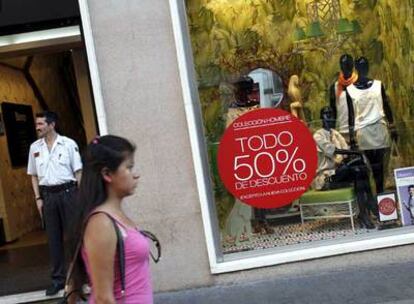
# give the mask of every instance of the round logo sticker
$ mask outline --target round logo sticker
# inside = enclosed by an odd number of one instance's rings
[[[390,198],[386,197],[379,202],[378,206],[380,213],[386,216],[393,214],[396,208],[394,200],[393,200]]]
[[[262,208],[278,208],[289,204],[294,200],[298,198],[307,190],[315,175],[317,167],[317,154],[316,145],[310,132],[303,122],[285,111],[277,109],[259,109],[245,114],[236,119],[226,130],[220,142],[218,153],[218,167],[220,176],[228,191],[242,201],[252,206]]]

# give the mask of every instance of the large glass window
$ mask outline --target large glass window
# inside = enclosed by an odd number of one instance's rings
[[[331,240],[350,240],[375,236],[386,230],[404,231],[401,226],[411,226],[414,222],[414,168],[414,156],[411,152],[413,145],[414,83],[412,67],[414,62],[414,10],[412,1],[328,0],[311,1],[257,0],[186,0],[186,9],[203,118],[204,130],[217,213],[217,218],[222,254],[227,254],[305,244],[319,245]],[[302,120],[312,134],[317,147],[318,162],[316,175],[311,186],[302,197],[283,207],[270,209],[253,208],[232,196],[223,185],[217,169],[217,149],[226,127],[239,117],[262,108],[276,108],[285,110]]]

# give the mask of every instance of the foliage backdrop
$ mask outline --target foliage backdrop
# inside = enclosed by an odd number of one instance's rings
[[[320,108],[328,103],[328,90],[339,70],[338,61],[341,54],[348,53],[356,57],[363,55],[370,60],[370,77],[381,80],[386,87],[400,135],[399,147],[402,155],[402,166],[414,165],[414,154],[410,152],[414,142],[414,137],[410,131],[414,126],[412,117],[414,113],[414,80],[413,74],[414,52],[414,0],[341,0],[341,14],[349,19],[357,19],[363,31],[330,56],[320,51],[298,53],[294,51],[293,33],[297,25],[304,26],[307,21],[305,0],[187,0],[187,14],[204,121],[206,140],[212,162],[212,176],[215,187],[216,198],[221,227],[233,200],[222,187],[214,165],[215,143],[219,141],[224,129],[225,114],[232,96],[226,84],[257,67],[265,67],[273,70],[280,75],[286,89],[290,75],[299,74],[305,105],[310,114],[310,120],[316,120]],[[290,102],[286,99],[285,105]]]

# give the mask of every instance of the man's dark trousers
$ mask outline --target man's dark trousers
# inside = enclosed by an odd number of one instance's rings
[[[65,281],[65,262],[64,239],[64,235],[71,226],[71,224],[75,203],[77,188],[74,184],[68,188],[58,191],[51,191],[46,187],[42,187],[41,191],[43,199],[43,214],[48,241],[51,266],[51,275],[53,284],[58,285],[63,285]]]

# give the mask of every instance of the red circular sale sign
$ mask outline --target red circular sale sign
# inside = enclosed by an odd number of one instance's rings
[[[260,208],[275,208],[287,205],[299,197],[307,190],[315,175],[317,167],[317,151],[313,136],[303,122],[285,111],[277,109],[259,109],[245,114],[236,119],[226,130],[220,142],[218,153],[218,167],[220,176],[225,186],[235,197],[252,206]]]
[[[379,209],[379,212],[384,215],[388,216],[394,213],[396,209],[395,202],[395,201],[390,198],[386,197],[380,201],[378,205]]]

